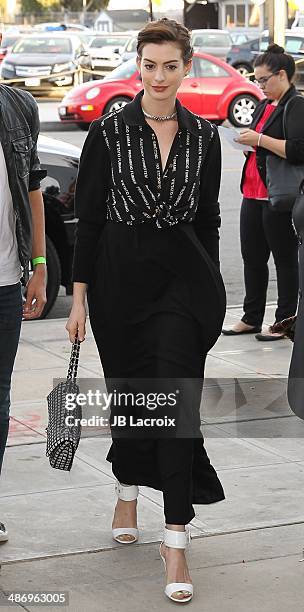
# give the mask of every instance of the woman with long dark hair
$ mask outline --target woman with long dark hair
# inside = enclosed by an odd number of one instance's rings
[[[284,333],[277,333],[271,326],[263,332],[262,325],[265,311],[268,282],[268,262],[271,252],[276,266],[278,298],[275,314],[275,323],[294,315],[297,307],[298,295],[298,250],[297,239],[292,225],[291,212],[281,212],[270,210],[266,182],[266,159],[268,155],[275,155],[285,159],[292,164],[304,164],[304,98],[300,96],[293,83],[296,68],[293,57],[285,53],[283,47],[273,44],[255,60],[255,76],[257,84],[263,89],[266,98],[258,104],[254,113],[251,128],[243,131],[237,142],[255,147],[255,151],[247,154],[242,176],[241,185],[243,196],[240,218],[240,230],[241,248],[244,265],[245,294],[244,305],[244,316],[230,329],[223,329],[224,335],[249,334],[255,333],[258,340],[279,340],[284,338]],[[286,139],[283,130],[283,119],[284,109],[287,102],[286,131]]]
[[[192,504],[208,504],[224,499],[223,489],[206,453],[200,427],[200,404],[206,355],[219,336],[225,311],[225,293],[219,269],[218,229],[220,222],[218,199],[221,170],[221,152],[217,128],[183,107],[175,96],[179,86],[191,69],[193,51],[188,29],[173,20],[162,19],[148,24],[139,33],[137,46],[138,92],[133,101],[93,122],[82,152],[76,190],[76,214],[78,221],[73,273],[74,287],[73,304],[67,327],[72,342],[77,332],[81,342],[85,336],[85,296],[87,292],[90,318],[108,389],[131,390],[144,393],[147,400],[142,409],[144,414],[169,423],[158,431],[146,425],[141,432],[130,425],[141,414],[138,406],[111,407],[112,444],[107,458],[112,464],[118,498],[112,525],[114,540],[129,545],[138,539],[136,505],[139,484],[162,490],[166,528],[160,552],[167,569],[166,595],[178,603],[192,599],[193,588],[184,553],[189,537],[188,524],[195,516]],[[151,411],[150,393],[158,394],[171,400]],[[124,427],[116,427],[118,416],[127,417]],[[169,429],[176,418],[177,429]]]

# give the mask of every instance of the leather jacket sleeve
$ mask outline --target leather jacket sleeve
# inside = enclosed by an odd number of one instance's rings
[[[30,168],[29,179],[29,183],[28,192],[40,189],[40,182],[47,174],[46,170],[41,169],[40,162],[37,151],[37,142],[40,129],[40,125],[38,107],[36,102],[33,98],[31,108],[31,115],[32,119],[31,126],[31,130],[33,145],[31,152]]]

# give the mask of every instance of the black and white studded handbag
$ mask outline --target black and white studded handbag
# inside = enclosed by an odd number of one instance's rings
[[[67,377],[65,382],[61,382],[47,395],[48,409],[48,425],[46,429],[47,435],[46,454],[49,458],[50,465],[54,468],[67,471],[71,470],[75,453],[78,446],[81,434],[81,427],[79,419],[82,419],[82,408],[76,403],[76,407],[72,409],[67,407],[68,405],[66,397],[68,393],[78,394],[79,388],[76,381],[78,366],[80,345],[77,335],[72,347]],[[77,424],[68,424],[70,419],[66,422],[67,417],[71,415]]]

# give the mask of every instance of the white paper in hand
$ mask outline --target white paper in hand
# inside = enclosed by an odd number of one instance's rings
[[[248,151],[254,151],[253,147],[249,145],[246,145],[235,142],[234,138],[235,139],[239,138],[239,133],[235,128],[231,127],[227,127],[219,126],[218,128],[220,136],[225,138],[235,149],[240,150],[245,152]]]

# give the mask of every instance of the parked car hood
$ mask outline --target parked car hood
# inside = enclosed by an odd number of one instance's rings
[[[18,54],[11,53],[6,56],[4,61],[13,64],[17,66],[39,66],[52,65],[60,63],[64,63],[72,61],[72,58],[70,54]]]
[[[75,158],[80,159],[81,149],[78,147],[70,144],[56,139],[39,134],[38,139],[38,153],[40,152],[56,154],[65,155]]]

